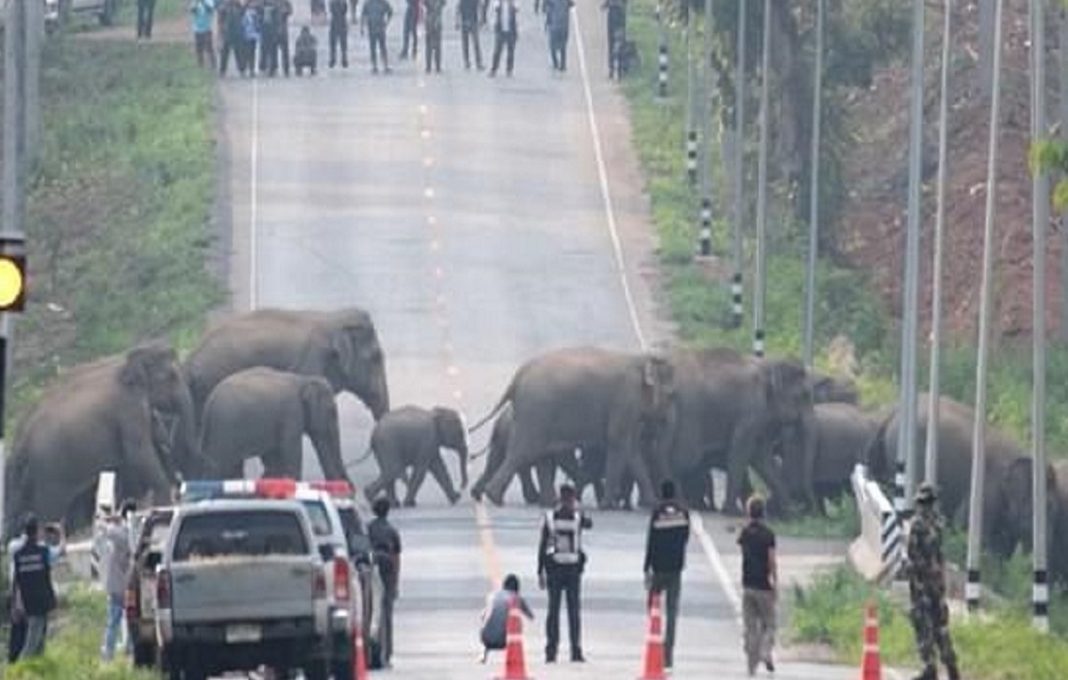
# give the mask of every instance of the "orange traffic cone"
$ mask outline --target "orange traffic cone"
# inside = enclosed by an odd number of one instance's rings
[[[865,620],[863,654],[861,680],[882,680],[879,644],[879,627],[877,609],[873,601],[868,603]]]
[[[368,675],[365,644],[363,634],[362,625],[358,622],[354,627],[353,634],[352,676],[352,680],[368,680]]]
[[[525,656],[523,648],[522,619],[518,602],[518,596],[514,596],[510,602],[506,627],[506,651],[504,676],[499,676],[494,680],[534,680],[526,673]]]
[[[651,592],[649,599],[649,630],[647,636],[644,657],[644,674],[637,680],[665,680],[663,636],[663,622],[660,601],[661,596],[659,592]]]

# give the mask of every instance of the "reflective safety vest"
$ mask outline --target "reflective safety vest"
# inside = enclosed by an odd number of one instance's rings
[[[555,511],[548,511],[546,515],[546,525],[548,529],[549,537],[547,552],[549,558],[554,564],[563,565],[578,565],[581,560],[581,548],[582,514],[577,510],[572,518],[555,518]]]

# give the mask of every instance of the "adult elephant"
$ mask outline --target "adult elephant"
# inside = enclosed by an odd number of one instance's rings
[[[391,503],[397,504],[395,485],[397,480],[406,481],[407,490],[404,505],[410,507],[415,505],[415,500],[428,472],[433,476],[451,503],[456,503],[461,495],[455,489],[441,455],[441,448],[451,449],[458,454],[462,489],[468,485],[466,432],[460,414],[451,408],[437,407],[429,410],[414,406],[405,406],[388,413],[379,420],[371,435],[371,449],[379,468],[379,477],[365,488],[366,497],[371,501],[384,490]],[[405,475],[410,468],[411,475]]]
[[[1060,460],[1052,465],[1053,482],[1054,486],[1051,498],[1051,511],[1049,515],[1048,530],[1048,563],[1051,579],[1061,584],[1068,583],[1068,461]]]
[[[260,457],[266,476],[300,478],[302,474],[303,435],[307,435],[312,442],[325,478],[349,481],[341,457],[337,406],[332,386],[322,377],[284,372],[263,366],[234,373],[218,384],[208,398],[202,417],[201,445],[205,456],[212,460],[223,475],[233,478],[242,478],[245,459]]]
[[[199,447],[192,433],[193,414],[191,398],[174,350],[163,344],[150,344],[70,370],[56,385],[49,389],[20,424],[6,473],[6,511],[8,535],[24,513],[33,511],[43,521],[64,521],[72,531],[91,522],[92,496],[100,471],[115,471],[122,496],[140,497],[148,494],[154,503],[170,502],[176,481],[175,467],[192,468],[192,461],[163,459],[154,442],[161,441],[161,421],[153,412],[177,417],[177,432],[184,454],[199,457]]]
[[[810,373],[808,380],[813,403],[817,404],[826,403],[844,403],[856,405],[859,403],[859,391],[854,381],[846,377],[840,377],[819,373]]]
[[[790,493],[783,479],[783,471],[791,475],[804,475],[805,451],[777,466],[771,453],[771,446],[784,428],[794,428],[810,448],[814,415],[809,384],[804,366],[792,361],[755,359],[727,349],[676,351],[671,358],[676,378],[672,406],[668,413],[668,426],[659,438],[657,461],[681,481],[693,480],[691,493],[705,493],[709,468],[723,468],[728,473],[723,511],[732,514],[741,513],[749,469],[753,468],[764,480],[779,507],[789,507]]]
[[[210,330],[185,362],[185,370],[199,415],[212,389],[227,377],[245,369],[262,366],[292,373],[324,377],[335,393],[346,391],[353,393],[368,407],[376,420],[390,409],[384,359],[374,325],[368,313],[360,309],[350,308],[331,312],[264,309],[229,318]]]
[[[673,370],[668,360],[651,354],[632,354],[591,347],[578,347],[551,351],[527,362],[519,368],[496,406],[473,430],[482,425],[509,402],[514,410],[514,424],[509,437],[505,460],[485,486],[486,496],[497,505],[502,502],[505,488],[515,474],[561,451],[592,448],[606,450],[604,505],[612,505],[619,499],[623,475],[629,470],[637,478],[644,500],[655,499],[651,477],[642,452],[643,432],[649,424],[664,422],[673,387]]]
[[[984,542],[994,554],[1008,558],[1019,544],[1027,548],[1031,545],[1032,460],[1014,440],[988,425],[986,435],[983,517]],[[940,507],[949,521],[961,528],[967,527],[972,461],[974,410],[947,397],[941,397],[938,435],[938,482]],[[886,485],[892,483],[897,457],[899,422],[897,409],[882,424],[867,453],[868,467],[873,477]],[[928,397],[925,393],[918,399],[914,465],[918,472],[924,470],[925,443],[928,424]],[[1050,495],[1056,492],[1051,472]]]

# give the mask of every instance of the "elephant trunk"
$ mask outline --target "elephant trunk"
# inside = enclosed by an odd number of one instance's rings
[[[190,390],[184,389],[179,399],[178,407],[179,423],[179,435],[175,460],[179,470],[183,476],[195,478],[210,476],[215,473],[214,463],[205,457],[202,450],[198,433],[196,411]]]
[[[390,409],[390,400],[388,386],[386,379],[384,366],[377,374],[371,385],[370,393],[368,396],[367,404],[376,422],[382,418]]]
[[[336,423],[328,426],[322,431],[309,432],[309,434],[319,459],[325,478],[332,480],[341,480],[351,482],[341,458],[340,439]]]

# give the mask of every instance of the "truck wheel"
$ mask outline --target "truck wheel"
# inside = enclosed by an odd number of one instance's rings
[[[134,644],[133,653],[133,664],[137,667],[149,667],[153,665],[155,661],[155,646],[149,642],[139,642]]]

